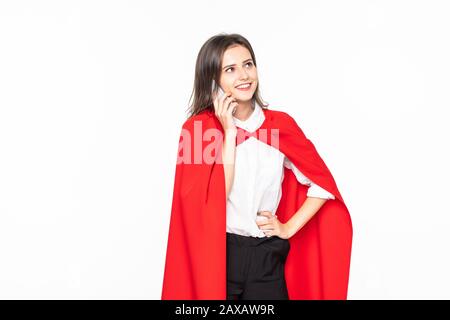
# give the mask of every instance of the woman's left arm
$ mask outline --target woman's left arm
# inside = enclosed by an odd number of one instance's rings
[[[258,213],[262,216],[266,216],[268,219],[265,221],[258,221],[256,222],[260,229],[268,236],[277,236],[284,239],[288,239],[294,235],[299,230],[313,217],[327,200],[326,198],[310,197],[308,196],[298,211],[284,224],[279,221],[275,215],[274,217],[270,211],[262,211]]]
[[[287,238],[289,238],[296,234],[318,211],[328,199],[313,197],[307,197],[300,208],[284,225],[285,231]]]

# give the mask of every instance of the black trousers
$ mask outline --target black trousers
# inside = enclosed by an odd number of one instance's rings
[[[284,269],[286,259],[290,249],[290,244],[288,240],[275,236],[260,238],[243,236],[227,232],[227,300],[288,300],[288,293],[285,280]]]

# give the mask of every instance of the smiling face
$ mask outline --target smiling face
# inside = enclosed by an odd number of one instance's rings
[[[220,85],[225,92],[231,92],[233,97],[235,97],[238,102],[250,102],[256,90],[258,82],[257,68],[255,66],[249,50],[243,46],[239,45],[228,48],[224,53],[222,61],[220,81]],[[250,83],[250,86],[239,86],[246,83]]]

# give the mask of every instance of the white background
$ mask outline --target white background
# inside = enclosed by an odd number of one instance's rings
[[[160,299],[178,139],[193,86],[195,61],[199,49],[208,38],[221,32],[240,33],[250,41],[255,51],[262,96],[272,109],[285,111],[292,115],[316,147],[333,174],[352,216],[354,233],[348,299],[450,299],[450,268],[449,155],[450,59],[450,3],[442,1],[253,1],[242,1],[5,1],[0,1],[0,299]]]

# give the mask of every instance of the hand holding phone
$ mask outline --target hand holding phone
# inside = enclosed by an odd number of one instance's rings
[[[233,117],[232,116],[235,112],[238,104],[236,101],[236,99],[229,94],[227,95],[215,81],[213,80],[211,91],[214,105],[215,113],[225,131],[230,129],[235,130],[237,129],[234,123]]]
[[[220,100],[225,94],[225,93],[222,89],[216,82],[213,78],[212,85],[212,96],[214,101],[216,97]],[[234,107],[232,113],[232,115],[234,115],[236,111],[236,107]]]

